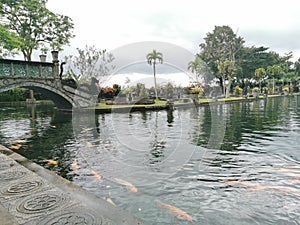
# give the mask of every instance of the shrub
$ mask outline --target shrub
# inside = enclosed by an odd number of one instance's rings
[[[243,89],[238,86],[235,86],[234,89],[234,93],[236,96],[240,96],[242,94],[243,90]]]

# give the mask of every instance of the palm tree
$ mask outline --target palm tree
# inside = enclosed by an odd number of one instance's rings
[[[282,74],[283,72],[282,68],[278,65],[276,64],[272,66],[268,66],[267,68],[267,72],[266,70],[267,74],[269,74],[273,79],[273,95],[275,91],[275,76],[278,75]]]
[[[147,61],[149,65],[153,65],[154,82],[155,88],[155,92],[156,100],[158,100],[157,88],[156,79],[156,65],[157,63],[161,63],[162,65],[163,61],[163,57],[162,53],[158,52],[155,50],[154,49],[151,53],[147,54]]]
[[[255,71],[255,75],[259,80],[259,84],[260,94],[261,92],[261,81],[264,77],[266,74],[266,72],[264,68],[257,68]]]
[[[192,71],[191,72],[196,74],[196,81],[198,84],[198,77],[200,76],[202,67],[202,62],[200,58],[201,57],[196,56],[196,58],[194,60],[189,62],[188,66],[188,70]]]

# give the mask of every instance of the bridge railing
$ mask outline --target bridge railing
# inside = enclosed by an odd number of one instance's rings
[[[54,63],[44,62],[33,62],[16,60],[0,59],[0,79],[3,78],[10,78],[41,79],[55,79],[54,67]]]

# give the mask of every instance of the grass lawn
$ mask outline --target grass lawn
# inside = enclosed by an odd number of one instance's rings
[[[126,108],[145,107],[149,106],[154,107],[166,106],[167,105],[167,101],[155,100],[155,104],[139,105],[133,105],[135,104],[129,105],[131,104],[125,105],[107,105],[106,103],[102,102],[97,104],[95,108],[96,109],[103,109],[122,108]],[[245,98],[243,97],[231,97],[227,98],[222,98],[217,100],[221,102],[232,101],[238,101],[245,100]],[[200,105],[202,103],[208,103],[216,101],[210,98],[200,98],[199,101]],[[184,103],[182,102],[175,101],[174,104],[187,105],[192,103],[190,102]],[[274,97],[278,97],[282,95],[268,95],[269,98]],[[255,96],[251,97],[248,97],[249,100],[252,100],[256,98]],[[262,95],[258,97],[261,99],[266,97]]]
[[[106,103],[102,102],[97,104],[95,108],[98,109],[103,109],[120,108],[128,108],[139,107],[156,106],[166,106],[167,102],[166,101],[156,100],[155,99],[155,104],[148,104],[142,105],[144,104],[134,105],[135,104],[131,105],[132,104],[124,105],[107,105]]]

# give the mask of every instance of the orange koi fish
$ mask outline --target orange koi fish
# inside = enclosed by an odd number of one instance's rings
[[[10,147],[11,149],[16,151],[19,150],[22,145],[20,144],[16,144],[18,145],[11,145]]]
[[[16,143],[26,143],[26,140],[13,140],[9,142]]]
[[[96,179],[97,179],[99,183],[102,183],[103,181],[102,176],[100,174],[93,170],[91,170],[91,172]]]
[[[49,159],[46,159],[43,161],[48,163],[46,164],[52,165],[56,165],[59,163],[57,161]]]
[[[132,184],[124,180],[117,178],[115,178],[115,181],[120,184],[123,185],[129,190],[133,192],[138,192],[138,189]]]
[[[179,217],[183,218],[189,221],[189,222],[193,222],[193,218],[186,212],[176,207],[165,203],[158,200],[154,201],[160,206],[167,209],[176,216]]]
[[[299,194],[299,190],[298,190],[295,188],[285,186],[275,185],[265,185],[257,183],[253,183],[248,181],[229,181],[230,183],[234,183],[244,185],[244,186],[251,187],[251,190],[260,191],[260,190],[271,189],[286,192]]]

